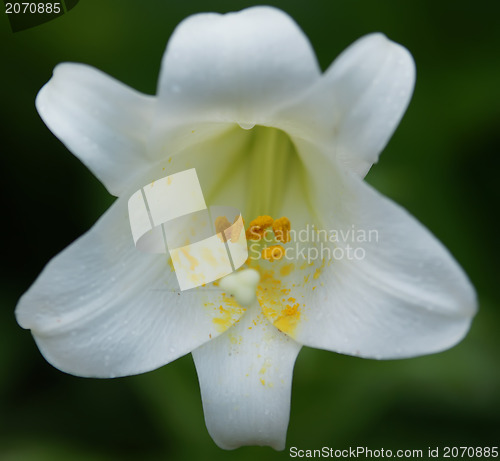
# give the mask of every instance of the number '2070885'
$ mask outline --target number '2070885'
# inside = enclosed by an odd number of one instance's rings
[[[466,459],[475,458],[497,458],[499,454],[498,447],[466,447],[462,446],[460,447],[444,447],[443,454],[443,458],[468,458]]]
[[[25,2],[20,3],[6,3],[6,14],[57,14],[62,12],[61,3],[47,3]]]

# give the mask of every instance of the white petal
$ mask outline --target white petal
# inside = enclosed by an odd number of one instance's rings
[[[333,63],[317,83],[295,106],[283,109],[280,116],[282,127],[291,133],[313,140],[317,143],[320,137],[323,142],[335,145],[335,155],[342,165],[362,176],[366,174],[388,142],[404,113],[412,95],[415,79],[415,66],[412,56],[405,48],[389,40],[384,35],[376,33],[366,36],[358,40],[344,51]]]
[[[345,51],[332,65],[324,77],[325,85],[334,85],[335,103],[340,106],[342,113],[337,129],[337,156],[339,160],[364,176],[373,163],[377,162],[380,153],[386,145],[400,121],[410,101],[415,81],[415,66],[412,56],[405,48],[389,40],[381,34],[374,34],[360,39]]]
[[[258,306],[254,306],[241,320],[220,337],[193,351],[194,358],[200,383],[206,424],[210,435],[221,448],[232,449],[245,445],[268,445],[278,450],[284,449],[287,429],[289,419],[291,384],[294,363],[301,346],[280,332],[264,319]]]
[[[403,209],[378,193],[356,176],[343,177],[324,167],[318,169],[316,179],[324,187],[313,190],[314,202],[319,205],[325,228],[329,231],[357,232],[336,243],[325,242],[322,246],[338,249],[334,259],[326,264],[317,280],[311,281],[317,288],[308,295],[299,327],[295,330],[294,339],[306,345],[352,355],[376,358],[401,358],[441,351],[454,345],[465,336],[477,308],[475,292],[465,274],[449,253],[435,237]],[[371,241],[363,242],[358,230],[373,231]],[[359,249],[357,257],[348,256],[346,245]]]
[[[113,195],[119,195],[130,186],[131,182],[147,170],[149,160],[146,153],[146,140],[149,134],[155,99],[137,92],[94,68],[81,64],[65,63],[57,66],[51,79],[40,91],[36,100],[36,106],[40,115],[49,128],[66,146],[75,155],[88,167]]]
[[[23,327],[31,330],[42,353],[49,362],[63,371],[80,376],[113,377],[140,373],[157,368],[185,354],[221,333],[242,315],[244,311],[227,303],[221,291],[197,289],[179,293],[175,291],[175,276],[169,266],[165,255],[151,255],[139,252],[134,246],[128,221],[127,200],[119,199],[91,230],[67,248],[50,262],[30,289],[23,295],[16,309],[17,320]]]
[[[290,17],[281,11],[270,7],[253,7],[240,12],[223,15],[215,14],[201,14],[189,17],[178,26],[170,40],[163,60],[159,88],[159,96],[162,114],[178,122],[184,119],[190,121],[237,122],[243,125],[263,124],[277,106],[289,101],[319,78],[319,68],[308,40]]]

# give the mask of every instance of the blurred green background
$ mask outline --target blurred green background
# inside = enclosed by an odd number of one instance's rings
[[[143,92],[154,94],[160,62],[168,37],[183,18],[199,11],[229,12],[259,3],[240,1],[170,1],[82,0],[73,10],[54,20],[32,29],[12,34],[6,15],[0,13],[1,113],[2,229],[3,233],[0,326],[0,461],[219,459],[288,459],[288,447],[309,448],[363,446],[371,448],[419,448],[453,446],[500,446],[500,369],[499,248],[497,232],[500,126],[499,1],[470,2],[393,0],[269,1],[289,13],[301,26],[312,43],[323,69],[351,42],[368,32],[381,31],[410,50],[417,63],[417,83],[413,99],[402,123],[367,180],[414,214],[448,247],[468,273],[479,293],[480,311],[467,338],[452,350],[432,356],[399,361],[376,362],[304,348],[296,362],[287,450],[279,453],[269,448],[248,447],[229,453],[217,448],[206,431],[195,370],[190,355],[146,375],[110,380],[74,378],[51,367],[41,356],[30,334],[17,326],[13,314],[16,302],[50,258],[89,228],[113,200],[85,167],[50,133],[36,113],[34,99],[41,86],[50,78],[53,67],[62,60],[89,63]]]

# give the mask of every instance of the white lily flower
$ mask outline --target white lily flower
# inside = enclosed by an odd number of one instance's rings
[[[198,14],[183,21],[172,35],[164,55],[157,97],[142,95],[89,66],[69,63],[59,65],[36,99],[37,110],[49,128],[103,183],[118,199],[89,231],[52,260],[20,300],[15,313],[21,326],[31,330],[43,355],[55,367],[78,376],[117,377],[150,371],[192,351],[198,373],[207,427],[213,439],[222,448],[231,449],[244,445],[267,445],[283,450],[288,423],[293,365],[302,345],[369,358],[394,359],[441,351],[457,343],[466,334],[476,310],[476,297],[469,280],[445,248],[421,225],[404,210],[372,189],[363,179],[392,134],[406,108],[414,86],[414,62],[406,49],[377,33],[359,39],[336,59],[322,75],[308,40],[289,16],[273,7],[254,7],[235,14]],[[127,200],[140,187],[166,175],[195,167],[209,203],[238,207],[247,221],[263,215],[288,217],[294,230],[312,227],[341,231],[376,230],[377,240],[357,241],[364,258],[319,258],[309,264],[299,260],[255,263],[261,277],[253,305],[241,306],[219,289],[196,289],[180,293],[170,289],[176,278],[163,256],[143,254],[135,249],[127,214]],[[326,242],[330,249],[347,250],[346,241]],[[254,299],[247,287],[237,299]],[[319,248],[318,242],[308,242],[306,249]]]

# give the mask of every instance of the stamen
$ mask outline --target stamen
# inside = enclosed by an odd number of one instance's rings
[[[221,241],[224,242],[225,240],[225,230],[231,226],[229,225],[231,225],[226,216],[220,216],[216,218],[215,223],[215,227],[216,233]]]
[[[286,243],[290,241],[290,233],[291,225],[289,219],[285,217],[281,217],[273,222],[272,227],[276,240],[282,243]]]
[[[282,259],[285,254],[285,249],[280,245],[273,245],[268,247],[267,247],[262,250],[262,258],[271,262]]]
[[[244,228],[244,221],[242,217],[240,222],[239,219],[239,215],[235,217],[232,227],[231,232],[231,237],[230,239],[232,243],[236,243],[239,239],[242,228]]]
[[[221,216],[216,218],[215,223],[215,229],[217,234],[222,233],[229,227],[231,226],[231,224],[228,220],[226,216]]]
[[[246,238],[249,240],[257,240],[257,241],[262,239],[265,233],[267,228],[271,227],[273,224],[273,219],[267,215],[263,215],[265,216],[260,216],[252,221],[251,222],[246,232]]]
[[[224,236],[228,240],[235,244],[239,239],[242,227],[244,227],[244,220],[239,221],[239,215],[237,215],[234,220],[232,225],[229,221],[226,216],[221,216],[216,218],[215,223],[215,228],[216,232],[220,237],[223,242],[224,240]],[[231,227],[229,231],[226,230]]]

